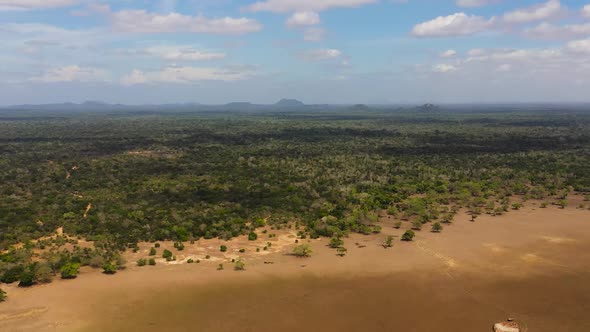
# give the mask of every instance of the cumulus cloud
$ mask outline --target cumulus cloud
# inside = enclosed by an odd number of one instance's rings
[[[72,82],[76,81],[81,82],[104,81],[107,80],[107,72],[101,69],[89,67],[83,67],[76,65],[72,65],[70,66],[66,66],[51,68],[47,70],[40,75],[32,78],[30,80],[35,82],[48,83]]]
[[[440,52],[440,57],[446,58],[450,58],[456,56],[457,52],[454,50],[450,49],[445,51],[441,53]]]
[[[432,71],[434,72],[441,73],[446,73],[451,72],[457,70],[457,67],[453,66],[455,65],[443,64],[437,64],[432,67]]]
[[[318,13],[311,11],[304,11],[300,12],[295,12],[292,16],[287,19],[286,24],[288,26],[294,27],[295,26],[303,26],[316,25],[320,23],[320,18]]]
[[[585,18],[590,18],[590,4],[587,5],[586,5],[582,8],[581,13],[582,11],[582,16],[587,17]]]
[[[527,23],[537,21],[545,20],[554,18],[563,13],[565,9],[561,4],[559,0],[550,0],[546,2],[541,4],[526,8],[518,9],[507,13],[503,15],[503,20],[508,23],[518,24],[523,23]]]
[[[590,39],[584,39],[582,40],[578,40],[572,41],[567,44],[567,48],[570,52],[582,54],[590,54]]]
[[[188,84],[203,81],[237,81],[249,78],[253,75],[253,69],[246,67],[224,68],[205,67],[175,66],[169,66],[157,71],[146,72],[136,69],[129,74],[122,77],[120,81],[122,85],[152,84],[169,83]]]
[[[320,61],[340,58],[342,56],[342,52],[340,50],[336,49],[315,49],[317,50],[312,50],[302,53],[302,58],[306,60],[313,61]]]
[[[544,22],[534,27],[525,29],[523,34],[527,37],[537,39],[570,39],[584,37],[590,35],[590,23],[579,24],[575,24],[559,26]]]
[[[115,12],[110,15],[113,25],[115,29],[122,32],[143,33],[189,32],[200,33],[229,34],[241,34],[259,31],[262,29],[262,25],[254,19],[225,17],[221,18],[207,18],[203,16],[189,16],[177,13],[173,13],[162,15],[148,12],[144,10],[122,10],[124,11]]]
[[[351,8],[378,2],[380,0],[267,0],[265,1],[258,1],[244,8],[247,10],[254,12],[258,12],[265,11],[281,13],[297,11],[311,11],[318,12],[334,8]]]
[[[26,10],[45,9],[63,7],[75,5],[79,3],[79,0],[0,0],[0,11],[15,10]]]
[[[500,2],[502,0],[457,0],[456,2],[457,6],[462,7],[479,7],[496,3]]]
[[[150,55],[154,55],[166,60],[185,61],[201,61],[222,59],[226,57],[226,54],[221,52],[213,52],[198,50],[191,46],[172,46],[164,45],[162,46],[156,46],[145,48],[144,52]]]
[[[468,15],[464,13],[457,13],[447,16],[440,16],[430,21],[424,22],[417,25],[412,29],[412,34],[417,37],[442,37],[455,36],[470,35],[484,31],[492,26],[494,19],[486,19],[480,16]]]

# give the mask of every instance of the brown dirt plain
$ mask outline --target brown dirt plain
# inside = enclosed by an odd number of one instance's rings
[[[275,239],[261,233],[256,243],[241,237],[228,242],[217,240],[201,240],[180,252],[174,251],[172,243],[161,243],[156,266],[136,267],[134,261],[147,256],[151,244],[141,244],[139,253],[126,253],[129,268],[110,277],[90,269],[84,269],[76,280],[56,280],[52,283],[27,289],[3,285],[10,298],[0,305],[0,331],[233,331],[340,331],[434,331],[455,332],[491,331],[492,325],[509,317],[517,319],[527,332],[590,331],[590,210],[575,209],[573,200],[572,206],[562,210],[553,206],[543,209],[529,201],[523,209],[498,217],[483,215],[474,222],[463,212],[440,235],[421,230],[413,243],[401,243],[397,237],[393,248],[385,249],[381,246],[387,235],[399,236],[410,226],[406,222],[401,230],[393,229],[393,219],[383,218],[381,235],[352,235],[344,241],[349,253],[341,259],[334,250],[327,247],[328,239],[299,241],[311,245],[314,251],[312,258],[298,258],[288,255],[295,244],[295,230],[267,231],[278,235]],[[159,258],[164,247],[177,254],[177,262],[166,263]],[[241,257],[246,264],[246,271],[234,271],[231,259]],[[200,264],[186,264],[187,258],[200,259]],[[230,249],[225,254],[218,251],[222,243]],[[273,243],[268,251],[261,250],[267,241]],[[221,262],[225,270],[216,270]]]

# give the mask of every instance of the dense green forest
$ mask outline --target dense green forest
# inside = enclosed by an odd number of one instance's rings
[[[459,208],[466,207],[473,213],[502,214],[520,205],[514,197],[543,200],[550,204],[566,205],[570,191],[590,192],[590,111],[480,109],[472,112],[438,108],[372,109],[356,107],[325,110],[268,110],[257,112],[75,112],[0,111],[0,248],[6,250],[15,243],[22,243],[54,233],[61,226],[67,234],[101,243],[103,251],[132,247],[136,242],[165,240],[186,241],[202,238],[230,238],[251,232],[261,217],[275,225],[296,222],[306,227],[306,235],[311,237],[339,235],[348,232],[372,233],[380,231],[376,216],[384,211],[399,218],[427,223],[432,221],[451,222]],[[0,269],[13,268],[19,254],[14,250],[0,256]],[[79,249],[74,263],[88,264],[93,254]],[[70,261],[73,253],[68,253],[54,269],[54,273]]]

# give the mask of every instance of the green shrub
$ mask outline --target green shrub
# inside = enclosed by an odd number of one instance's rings
[[[155,266],[156,264],[156,262],[154,258],[150,258],[148,262],[149,265],[151,266]]]
[[[394,228],[399,229],[401,228],[402,224],[402,222],[400,221],[398,221],[394,223]]]
[[[15,282],[19,280],[20,280],[21,276],[25,271],[25,269],[23,265],[17,265],[10,268],[5,271],[4,272],[0,278],[0,282],[8,284]]]
[[[220,251],[223,252],[227,252],[228,248],[227,246],[223,245],[220,246]]]
[[[155,243],[154,246],[156,248],[160,248],[160,243]]]
[[[173,255],[172,252],[166,249],[163,252],[162,257],[168,260],[168,259],[172,258]]]
[[[194,263],[194,260],[193,259],[189,259],[188,258],[187,263],[190,264]]]
[[[240,254],[241,253],[243,253],[247,250],[243,248],[239,249]]]
[[[438,222],[437,222],[433,224],[431,230],[432,232],[437,233],[441,232],[443,229],[442,225]]]
[[[258,237],[258,235],[254,232],[250,232],[248,236],[248,240],[251,241],[256,241]]]
[[[0,290],[0,302],[4,302],[5,301],[7,296],[6,297],[6,292],[1,289]]]
[[[144,258],[142,258],[137,261],[137,266],[140,266],[141,267],[146,265],[147,264],[147,260]]]
[[[234,264],[234,269],[238,271],[245,270],[245,263],[240,259],[238,259]]]
[[[151,256],[155,256],[157,253],[156,249],[153,247],[151,248],[150,249],[149,255]]]
[[[402,235],[401,240],[404,241],[413,241],[415,235],[414,231],[410,230],[408,230]]]
[[[72,279],[76,278],[79,273],[80,264],[76,263],[68,263],[63,266],[62,267],[60,271],[61,273],[61,278],[64,279]]]
[[[329,243],[329,247],[333,248],[337,248],[342,246],[344,243],[344,241],[339,237],[332,237]]]
[[[312,253],[312,250],[309,245],[305,244],[300,245],[296,246],[295,246],[293,250],[293,255],[297,257],[310,257]]]
[[[347,249],[343,247],[340,247],[336,249],[337,251],[337,255],[341,257],[344,257],[347,253]]]
[[[103,273],[111,275],[116,273],[117,271],[117,266],[114,264],[109,262],[103,266]]]

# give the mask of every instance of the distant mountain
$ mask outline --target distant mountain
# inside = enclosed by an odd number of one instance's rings
[[[302,107],[306,105],[302,102],[298,100],[294,99],[282,99],[276,103],[275,106],[284,107]]]

